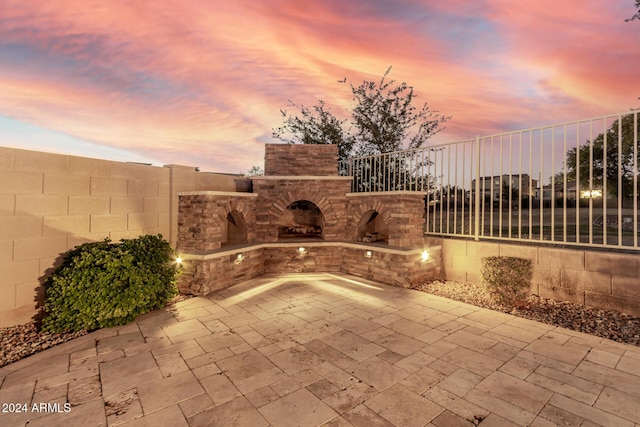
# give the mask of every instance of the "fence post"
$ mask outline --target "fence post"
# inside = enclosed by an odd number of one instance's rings
[[[476,180],[475,185],[475,210],[474,208],[475,221],[474,240],[479,242],[480,214],[480,151],[480,138],[477,134],[476,138],[475,157],[475,176]]]

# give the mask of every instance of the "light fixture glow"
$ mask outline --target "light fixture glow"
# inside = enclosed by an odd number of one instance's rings
[[[371,258],[372,256],[372,251],[370,250],[366,250],[364,255],[366,256],[364,257]]]
[[[177,265],[182,265],[183,261],[181,257],[176,257],[175,261]]]
[[[237,253],[236,256],[236,261],[242,261],[244,258],[244,254],[242,253]]]
[[[306,248],[304,247],[299,247],[298,250],[299,253],[302,254],[306,252]]]
[[[421,259],[423,262],[428,260],[429,258],[429,254],[428,250],[423,250],[421,257]]]

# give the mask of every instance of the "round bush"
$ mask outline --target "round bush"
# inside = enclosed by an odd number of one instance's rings
[[[56,332],[89,330],[126,324],[139,315],[163,306],[177,294],[176,282],[179,272],[174,262],[175,254],[169,243],[161,236],[144,235],[136,239],[124,239],[116,244],[107,239],[101,242],[89,243],[78,246],[66,254],[62,265],[46,280],[43,327],[45,331]]]

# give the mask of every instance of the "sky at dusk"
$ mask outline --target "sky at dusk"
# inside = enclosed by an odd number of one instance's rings
[[[68,0],[62,1],[0,0],[0,146],[134,162],[196,166],[205,171],[240,173],[263,163],[264,143],[273,142],[272,129],[282,124],[280,109],[287,108],[288,100],[311,107],[323,98],[337,116],[344,115],[351,102],[350,89],[337,81],[346,78],[357,86],[364,80],[379,80],[389,66],[393,67],[389,78],[412,85],[420,102],[453,117],[431,143],[449,142],[489,134],[621,112],[640,107],[640,21],[624,22],[635,13],[633,0],[461,0],[457,1],[415,0],[265,0],[261,1],[141,0]]]

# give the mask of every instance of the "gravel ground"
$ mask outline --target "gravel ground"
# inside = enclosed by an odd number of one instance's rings
[[[578,331],[624,343],[640,346],[640,317],[627,315],[619,312],[588,307],[582,305],[556,301],[535,296],[529,296],[523,304],[517,307],[500,305],[493,300],[491,296],[483,287],[452,282],[434,282],[429,284],[419,285],[416,289],[451,299],[537,321]]]
[[[0,328],[0,367],[4,366],[29,356],[57,345],[87,334],[85,330],[75,332],[58,334],[39,331],[39,322],[33,321],[26,324],[4,328]],[[177,302],[191,298],[191,296],[185,295],[177,295],[167,306],[173,305]]]
[[[416,289],[451,299],[533,320],[590,334],[624,343],[640,346],[640,317],[627,315],[614,311],[597,309],[575,304],[560,302],[535,296],[529,296],[525,303],[518,307],[503,306],[494,302],[489,293],[481,287],[453,282],[434,282],[429,284],[419,285]],[[35,321],[27,324],[6,328],[0,328],[0,367],[4,366],[38,352],[86,334],[87,331],[58,334],[39,332]],[[168,305],[189,298],[180,295]]]

